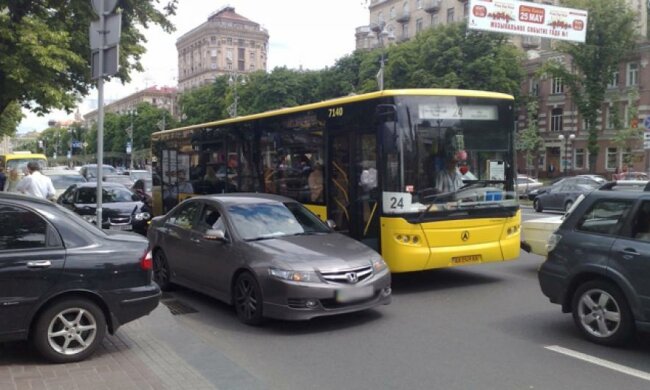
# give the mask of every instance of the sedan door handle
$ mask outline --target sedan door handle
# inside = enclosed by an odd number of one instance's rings
[[[40,260],[38,261],[31,261],[27,262],[27,267],[30,268],[47,268],[51,266],[51,261],[49,260]]]

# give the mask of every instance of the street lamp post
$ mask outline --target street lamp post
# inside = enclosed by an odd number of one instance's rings
[[[557,138],[561,141],[564,141],[564,176],[568,175],[567,174],[569,161],[568,163],[568,147],[569,143],[573,141],[575,138],[575,134],[570,134],[566,138],[564,134],[560,134]]]
[[[134,120],[134,116],[137,115],[137,109],[133,108],[128,111],[128,113],[130,117],[130,125],[127,130],[127,133],[129,137],[129,143],[126,149],[127,149],[127,154],[128,154],[130,158],[130,162],[129,164],[130,170],[134,170],[133,157],[133,144]]]
[[[371,30],[376,33],[378,46],[381,48],[380,69],[377,75],[378,86],[380,91],[384,89],[384,81],[385,59],[385,48],[384,39],[387,39],[389,43],[395,39],[395,37],[392,31],[387,30],[385,21],[378,24],[374,24],[371,26]]]
[[[246,85],[246,76],[243,74],[235,72],[231,72],[229,76],[228,82],[233,88],[234,102],[229,108],[229,112],[232,118],[238,116],[238,102],[239,98],[237,90],[237,85],[241,83],[241,85]]]

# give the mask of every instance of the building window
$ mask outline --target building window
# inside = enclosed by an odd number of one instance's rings
[[[607,87],[610,88],[617,88],[619,83],[619,77],[620,75],[618,70],[613,72],[609,82],[608,83]]]
[[[605,129],[613,129],[615,126],[616,120],[615,115],[615,111],[614,107],[610,106],[608,106],[605,112],[606,116],[605,121]]]
[[[618,166],[617,161],[618,163],[618,153],[617,148],[613,147],[609,147],[607,148],[606,157],[606,169],[610,170],[614,170]]]
[[[551,126],[550,130],[553,132],[558,132],[563,130],[563,109],[561,108],[554,108],[551,112]]]
[[[228,37],[227,40],[227,45],[232,45],[233,43],[233,39],[230,37]]]
[[[384,21],[384,17],[383,12],[379,12],[377,17],[378,23],[378,24],[382,24]]]
[[[245,48],[238,48],[238,70],[240,71],[244,71],[246,70],[245,65]]]
[[[402,27],[402,38],[404,39],[408,39],[409,37],[408,28],[408,24],[404,24]]]
[[[453,23],[454,21],[454,12],[455,12],[454,8],[449,8],[447,11],[447,23]]]
[[[417,9],[421,9],[423,8],[422,5],[422,0],[417,0],[416,3],[416,7]]]
[[[395,18],[395,9],[396,8],[392,7],[390,9],[390,18],[391,20]]]
[[[539,96],[539,80],[536,78],[531,78],[529,82],[529,95],[532,96]]]
[[[437,25],[438,23],[438,18],[436,14],[432,14],[431,17],[431,25],[432,27]]]
[[[555,77],[552,79],[551,92],[553,94],[563,94],[564,92],[564,88],[563,81],[561,77]]]
[[[210,53],[211,55],[211,57],[216,57],[217,55],[217,50],[215,49],[211,49]]]
[[[245,47],[245,40],[243,39],[238,39],[238,46],[241,47]]]
[[[251,61],[254,61],[255,59],[255,57],[256,53],[254,52],[250,52],[250,56],[249,56]]]
[[[634,86],[638,85],[638,63],[628,63],[627,66],[627,86]]]
[[[581,148],[577,148],[574,152],[574,169],[585,169],[585,150]]]
[[[423,27],[423,22],[422,18],[420,18],[416,20],[416,34],[420,33],[422,31]]]

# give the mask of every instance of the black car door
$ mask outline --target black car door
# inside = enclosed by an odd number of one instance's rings
[[[191,237],[193,258],[193,269],[196,279],[205,291],[222,299],[226,299],[229,294],[230,280],[238,265],[242,259],[235,255],[231,237],[223,211],[216,204],[206,203],[199,217],[194,224]],[[216,240],[206,235],[209,230],[222,230],[226,236],[226,240]]]
[[[628,281],[627,285],[631,287],[638,300],[645,317],[645,321],[650,320],[650,279],[650,199],[644,199],[641,202],[629,224],[629,228],[625,233],[623,237],[619,237],[615,242],[612,248],[611,260],[608,268],[614,273]]]
[[[191,231],[192,226],[199,213],[201,204],[200,202],[189,200],[179,207],[166,219],[161,232],[164,236],[161,242],[164,251],[166,255],[172,278],[181,278],[184,280],[191,280],[193,273],[191,259],[194,255],[191,239],[192,234]]]
[[[64,266],[65,258],[65,250],[60,237],[54,227],[33,210],[15,205],[0,203],[0,334],[8,334],[27,330],[29,323],[28,315],[38,302],[55,284]]]

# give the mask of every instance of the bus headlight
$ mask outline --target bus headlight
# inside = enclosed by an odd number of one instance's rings
[[[315,272],[311,271],[298,271],[286,270],[275,268],[269,268],[269,274],[279,279],[297,282],[318,282],[320,281],[318,277]]]

